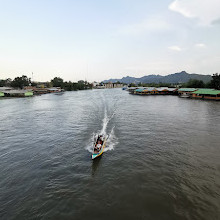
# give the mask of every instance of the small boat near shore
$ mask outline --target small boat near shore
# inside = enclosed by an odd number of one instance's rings
[[[92,157],[92,159],[94,159],[102,155],[104,151],[105,146],[106,146],[107,137],[103,135],[98,135],[97,138],[95,137],[93,148]]]

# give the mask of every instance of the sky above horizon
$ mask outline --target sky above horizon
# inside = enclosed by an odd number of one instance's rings
[[[33,72],[33,80],[40,81],[47,81],[57,76],[67,81],[77,81],[81,79],[91,81],[100,81],[112,78],[121,78],[127,76],[140,77],[151,74],[167,75],[185,70],[189,73],[208,74],[219,72],[220,68],[220,0],[159,0],[155,1],[147,0],[113,0],[109,1],[97,0],[18,0],[0,0],[0,79],[12,78],[23,75],[31,77]]]

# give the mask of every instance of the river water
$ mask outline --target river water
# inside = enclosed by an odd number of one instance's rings
[[[211,220],[220,219],[220,102],[198,100],[182,99],[175,96],[139,96],[131,95],[120,89],[97,90],[68,92],[62,95],[49,94],[31,98],[9,99],[0,99],[0,219],[92,219],[144,219],[157,220],[188,219]],[[91,149],[94,135],[101,132],[106,133],[109,137],[106,149],[102,157],[91,161]]]

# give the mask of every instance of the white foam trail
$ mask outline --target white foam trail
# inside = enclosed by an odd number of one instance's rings
[[[105,107],[105,111],[103,121],[103,126],[101,131],[100,132],[101,134],[106,135],[106,130],[109,120],[107,115],[107,111]]]
[[[105,107],[104,117],[102,121],[103,121],[102,128],[98,133],[93,133],[89,140],[89,142],[86,147],[86,151],[87,150],[92,153],[93,151],[93,149],[94,137],[100,134],[104,135],[108,135],[106,133],[107,126],[109,122],[113,117],[115,114],[115,110],[112,115],[108,117],[107,113],[107,109]],[[108,137],[108,139],[106,143],[106,146],[104,151],[113,150],[116,144],[118,144],[117,139],[114,133],[114,127],[113,127]]]
[[[109,150],[114,150],[115,146],[118,144],[118,140],[114,133],[114,127],[113,127],[109,135],[107,142],[106,141],[106,146],[104,150],[105,152]]]

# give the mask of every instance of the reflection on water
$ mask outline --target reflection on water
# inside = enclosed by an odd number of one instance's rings
[[[120,89],[67,92],[62,95],[49,94],[31,98],[0,100],[0,219],[119,219],[185,219],[211,220],[220,218],[220,158],[219,150],[220,136],[220,102],[183,99],[172,96],[133,96]],[[103,156],[92,160],[91,155],[94,135],[102,132],[109,136]]]

